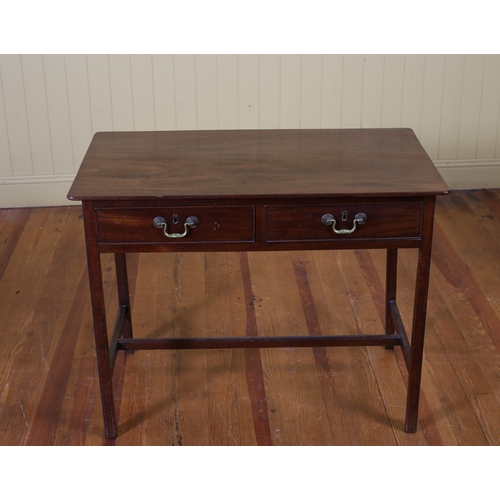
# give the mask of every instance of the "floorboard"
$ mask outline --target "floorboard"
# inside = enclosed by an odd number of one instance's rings
[[[116,440],[104,440],[99,390],[97,378],[81,210],[77,207],[0,209],[0,446],[22,445],[100,446],[104,445],[327,446],[496,446],[500,444],[500,211],[500,190],[458,191],[437,200],[419,424],[415,435],[403,432],[406,397],[406,367],[399,348],[390,351],[379,347],[305,348],[179,351],[139,351],[130,355],[119,352],[113,377],[120,434]],[[385,250],[363,251],[308,251],[257,253],[196,253],[132,254],[127,256],[135,337],[196,336],[203,332],[208,336],[383,334],[385,271]],[[397,299],[404,324],[410,332],[417,251],[409,249],[399,251]],[[118,308],[113,255],[102,255],[108,321],[111,326]]]

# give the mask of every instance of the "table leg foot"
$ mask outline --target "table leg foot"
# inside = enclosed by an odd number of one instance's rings
[[[112,430],[110,431],[105,431],[106,440],[107,439],[113,440],[117,439],[117,432],[116,430],[112,431]]]
[[[408,419],[408,417],[405,423],[405,432],[408,433],[416,433],[417,429],[417,423],[418,423],[416,418],[412,418]]]

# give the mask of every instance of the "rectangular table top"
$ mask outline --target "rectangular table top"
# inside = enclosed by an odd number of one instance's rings
[[[424,196],[446,194],[449,189],[411,129],[330,129],[262,130],[122,132],[100,132],[95,134],[68,195],[70,200],[141,200],[165,198],[171,199],[266,198],[400,196]]]

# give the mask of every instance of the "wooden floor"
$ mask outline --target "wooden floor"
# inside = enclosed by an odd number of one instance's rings
[[[120,436],[114,441],[104,439],[94,351],[81,208],[75,207],[0,210],[0,445],[500,445],[500,190],[457,192],[438,200],[436,217],[419,424],[417,434],[403,433],[406,391],[406,369],[399,348],[305,348],[186,351],[140,351],[128,356],[120,352],[114,376]],[[385,250],[252,253],[129,254],[134,336],[195,336],[204,331],[207,336],[382,333]],[[411,313],[417,250],[400,251],[398,303],[408,330]],[[117,306],[112,255],[103,256],[109,323],[114,322]]]

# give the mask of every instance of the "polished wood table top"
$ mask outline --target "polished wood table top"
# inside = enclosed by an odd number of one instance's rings
[[[167,197],[171,199],[196,198],[294,197],[311,196],[317,197],[346,196],[351,197],[433,195],[446,193],[448,188],[411,129],[345,129],[337,130],[322,129],[318,130],[262,130],[139,132],[102,132],[95,135],[68,196],[72,200],[155,199]]]

